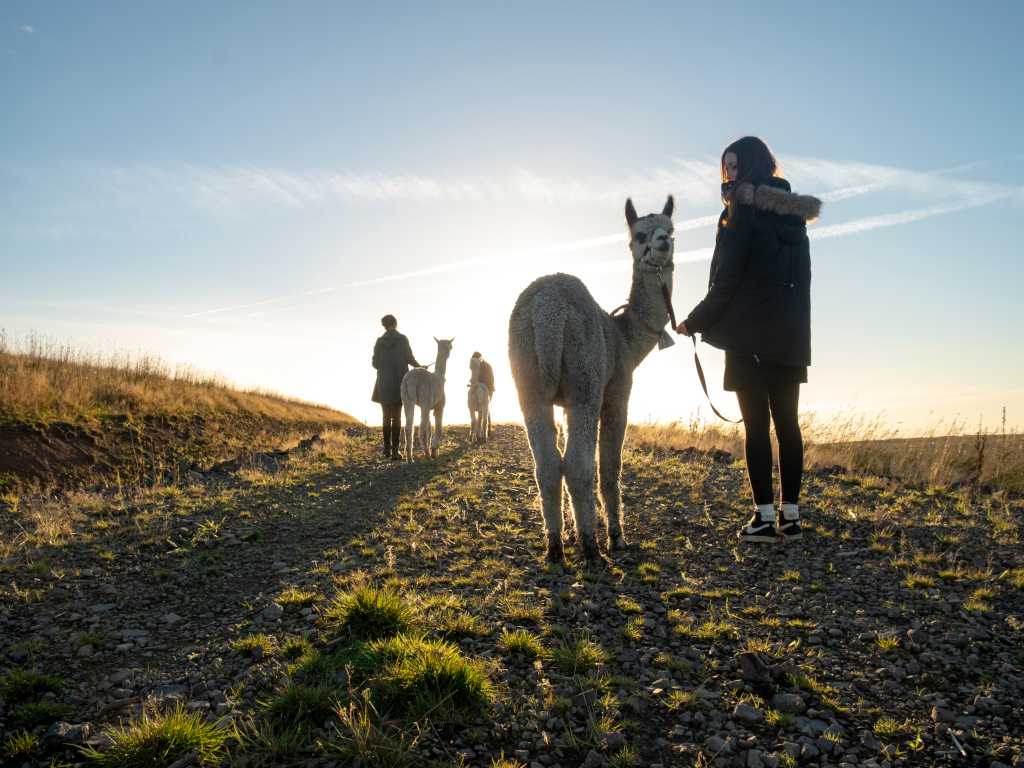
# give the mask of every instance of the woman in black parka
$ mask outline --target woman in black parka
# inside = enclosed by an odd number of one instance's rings
[[[397,320],[393,315],[387,314],[380,320],[386,332],[375,342],[372,364],[377,373],[371,400],[381,405],[383,418],[383,443],[384,457],[397,461],[403,458],[400,451],[401,417],[403,406],[400,389],[402,380],[411,366],[420,367],[413,354],[407,337],[397,331]]]
[[[703,341],[726,351],[724,389],[736,393],[745,428],[745,458],[756,510],[748,525],[737,534],[742,541],[759,542],[801,538],[798,501],[802,478],[803,450],[798,418],[799,386],[807,381],[807,369],[810,363],[810,256],[806,225],[820,216],[821,200],[793,193],[768,145],[758,137],[744,137],[727,146],[721,158],[723,212],[719,221],[707,295],[675,330],[687,336],[700,332]],[[776,519],[772,478],[773,462],[770,429],[773,420],[778,441],[781,488],[781,516]]]

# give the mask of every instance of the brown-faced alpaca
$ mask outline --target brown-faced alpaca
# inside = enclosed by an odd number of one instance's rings
[[[673,199],[670,195],[661,213],[638,217],[631,200],[627,199],[625,209],[633,261],[632,283],[626,312],[614,317],[600,308],[580,279],[563,273],[538,278],[519,295],[509,322],[509,358],[533,456],[547,535],[547,562],[564,562],[561,506],[563,477],[570,496],[579,543],[589,567],[605,565],[596,538],[596,511],[593,497],[595,450],[599,447],[600,495],[606,518],[609,552],[628,549],[622,530],[620,487],[621,453],[634,370],[654,348],[669,318],[660,287],[661,278],[672,289],[673,255]],[[568,430],[564,456],[557,450],[554,405],[564,408]]]

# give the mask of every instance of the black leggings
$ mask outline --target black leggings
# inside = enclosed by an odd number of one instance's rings
[[[801,486],[803,463],[803,445],[798,419],[799,382],[781,382],[763,388],[736,392],[745,428],[745,456],[747,469],[755,504],[770,504],[774,502],[772,471],[773,461],[770,428],[773,420],[779,449],[779,467],[781,483],[781,501],[797,504]]]
[[[401,420],[403,405],[402,400],[396,403],[390,404],[381,404],[383,415],[383,436],[385,445],[400,446]]]

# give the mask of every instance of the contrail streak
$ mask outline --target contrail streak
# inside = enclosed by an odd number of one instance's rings
[[[626,241],[629,236],[625,233],[559,244],[542,246],[438,265],[430,268],[324,288],[261,301],[237,305],[185,315],[186,319],[234,310],[262,306],[339,290],[398,281],[482,265],[494,265],[548,255],[571,252]],[[854,234],[879,228],[906,224],[939,215],[986,205],[1001,199],[1023,196],[1019,187],[962,202],[864,218],[836,225],[811,229],[808,233],[809,240],[817,240]],[[842,200],[889,186],[886,182],[842,189],[817,195],[827,201]],[[583,266],[581,274],[602,274],[628,270],[632,264],[630,258]],[[718,223],[718,214],[686,220],[675,224],[676,231],[684,231]],[[675,263],[694,263],[712,258],[712,247],[677,254]]]
[[[267,300],[189,314],[184,318],[191,318],[233,310],[260,306],[350,288],[379,284],[446,272],[474,266],[498,264],[546,255],[570,252],[618,242],[624,242],[629,238],[626,233],[618,234],[559,244],[543,246],[453,262],[421,270],[319,289]],[[676,223],[674,228],[678,231],[692,229],[716,223],[719,217],[715,215],[696,218]]]
[[[931,207],[859,219],[841,224],[813,229],[807,233],[810,240],[824,239],[858,233],[878,228],[907,224],[927,218],[952,212],[984,206],[997,200],[1012,196],[1015,194],[1009,192],[1002,194],[955,204]]]

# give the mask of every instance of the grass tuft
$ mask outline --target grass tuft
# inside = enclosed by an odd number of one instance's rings
[[[216,764],[224,753],[223,743],[228,732],[215,730],[213,726],[205,724],[206,713],[199,711],[191,712],[180,706],[165,714],[144,715],[141,721],[133,723],[131,727],[113,730],[108,732],[115,744],[100,751],[90,747],[82,751],[91,764],[103,768],[138,768],[142,766],[166,766],[195,752],[199,752],[199,763]]]
[[[354,588],[349,592],[339,595],[327,608],[324,615],[324,625],[336,635],[347,635],[357,640],[366,641],[390,638],[410,630],[413,623],[413,612],[400,595],[388,589],[366,584]]]
[[[0,694],[8,703],[17,703],[39,698],[46,693],[61,693],[65,687],[64,681],[57,676],[41,673],[34,669],[11,668],[0,682]]]
[[[511,632],[505,632],[498,639],[498,644],[509,653],[520,654],[529,658],[535,658],[543,654],[543,647],[538,636],[522,629],[518,629]]]
[[[583,674],[600,666],[611,659],[611,655],[604,651],[599,643],[588,634],[583,633],[559,643],[553,648],[550,654],[551,658],[562,671],[570,675]]]
[[[71,708],[65,705],[47,701],[24,704],[16,710],[15,716],[19,723],[28,728],[34,728],[40,725],[48,726],[71,715]]]
[[[409,635],[400,636],[371,642],[365,648],[365,656],[375,669],[374,700],[381,712],[390,715],[401,714],[415,721],[429,717],[434,723],[466,723],[476,718],[481,707],[487,704],[495,692],[482,664],[464,657],[453,644]]]

